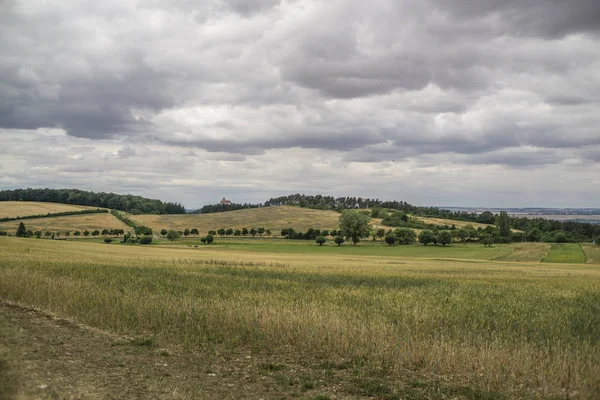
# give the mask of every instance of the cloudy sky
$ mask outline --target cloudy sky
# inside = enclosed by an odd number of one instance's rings
[[[28,187],[64,187],[137,194],[181,203],[192,209],[226,196],[236,202],[256,202],[287,193],[346,195],[404,200],[417,205],[600,207],[600,2],[596,0],[382,0],[364,1],[324,0],[82,1],[0,0],[0,189]]]

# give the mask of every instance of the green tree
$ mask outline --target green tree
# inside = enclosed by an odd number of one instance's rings
[[[217,230],[217,232],[220,236],[224,236],[226,232],[227,231],[223,228],[221,228]]]
[[[481,213],[478,218],[479,222],[485,224],[494,224],[495,220],[494,214],[489,211],[484,211],[486,212]]]
[[[208,235],[212,235],[214,236],[218,233],[214,230],[209,230],[208,233]]]
[[[427,229],[423,230],[419,233],[418,238],[419,242],[425,245],[426,246],[430,243],[434,243],[435,236],[433,232],[430,230]]]
[[[208,238],[204,237],[200,239],[203,244],[206,244],[207,240],[207,239]]]
[[[483,242],[484,247],[491,247],[491,245],[493,242],[492,236],[488,234],[485,234],[482,239],[482,244]]]
[[[228,228],[226,231],[226,235],[229,236],[233,234],[234,232],[235,231],[231,228]]]
[[[370,232],[369,224],[370,220],[369,216],[349,210],[344,210],[341,215],[339,220],[341,233],[348,239],[352,240],[354,246],[359,242],[361,238],[368,237]]]
[[[437,238],[437,242],[445,246],[452,243],[452,235],[450,231],[448,230],[443,230],[438,233]]]
[[[25,237],[26,235],[27,230],[23,222],[20,222],[17,229],[15,236],[18,237]]]
[[[74,236],[80,236],[81,234],[81,232],[77,230],[74,232]]]
[[[98,236],[100,235],[100,231],[99,230],[95,230],[92,232],[92,236]]]
[[[385,229],[381,228],[377,230],[376,235],[379,239],[382,239],[385,235]]]
[[[180,235],[178,231],[173,230],[169,230],[166,235],[166,236],[168,240],[173,241],[180,237]]]
[[[395,244],[396,242],[396,236],[393,234],[389,234],[385,236],[385,242],[389,245],[391,246]]]
[[[315,240],[318,245],[319,243],[319,246],[322,246],[327,240],[326,238],[322,236],[318,236]]]
[[[381,212],[381,208],[380,208],[376,206],[371,209],[371,217],[374,218],[379,218]]]
[[[562,232],[556,232],[554,236],[554,242],[557,243],[566,243],[568,240],[566,234]]]
[[[242,231],[240,229],[236,229],[234,232],[234,236],[240,236],[242,235]]]
[[[464,243],[469,237],[469,230],[465,229],[466,228],[462,228],[457,230],[457,237]]]
[[[338,236],[335,237],[334,241],[338,246],[342,246],[340,245],[345,241],[343,237],[338,235]]]
[[[161,236],[163,236],[163,237],[167,235],[168,231],[167,229],[163,228],[160,232]]]
[[[197,228],[193,228],[190,230],[190,234],[197,236],[199,234],[199,230]]]
[[[214,241],[214,235],[210,234],[208,234],[205,239],[206,239],[206,243],[208,244],[212,244]]]
[[[109,237],[108,237],[104,239],[104,242],[108,244],[112,243],[113,239]]]
[[[335,230],[332,230],[329,232],[330,236],[334,237],[338,236],[338,231],[334,229]]]
[[[408,244],[416,242],[417,236],[413,229],[405,228],[399,228],[394,231],[394,235],[396,236],[398,243],[403,244]]]
[[[257,233],[258,233],[261,238],[262,236],[265,232],[265,228],[264,227],[260,227],[257,229]]]
[[[244,227],[243,226],[241,233],[244,237],[245,236],[249,234],[249,232],[248,228]]]
[[[83,231],[85,237],[89,236],[90,234],[90,232],[86,229],[85,231],[84,229],[84,233]]]
[[[250,235],[253,237],[255,237],[258,232],[257,229],[253,228],[252,227],[249,231]]]
[[[526,232],[526,238],[528,241],[535,242],[539,242],[541,239],[543,235],[542,231],[538,228],[536,227]]]
[[[183,233],[186,237],[190,235],[190,230],[186,228]]]
[[[151,244],[153,239],[152,236],[144,236],[140,238],[140,244],[145,245]]]
[[[271,236],[272,233],[270,229],[266,229],[265,232],[265,233],[267,236]]]
[[[511,231],[511,221],[510,217],[506,211],[501,211],[497,218],[496,219],[496,224],[498,228],[500,236],[505,237],[510,237]]]

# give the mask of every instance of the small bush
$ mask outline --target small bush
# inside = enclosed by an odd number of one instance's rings
[[[144,237],[140,238],[140,244],[144,245],[151,244],[152,242],[152,236],[142,236]]]
[[[113,239],[111,238],[105,238],[104,240],[104,244],[105,243],[109,244],[112,243]]]

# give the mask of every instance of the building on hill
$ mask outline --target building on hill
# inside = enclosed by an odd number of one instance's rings
[[[226,199],[224,196],[220,202],[221,205],[230,205],[231,203],[231,201]]]

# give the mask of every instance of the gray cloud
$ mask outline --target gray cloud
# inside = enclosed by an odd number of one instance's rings
[[[547,0],[473,1],[411,0],[374,2],[297,0],[238,0],[125,2],[109,0],[91,6],[66,1],[49,4],[13,0],[0,3],[0,187],[86,182],[83,176],[95,173],[103,175],[96,183],[112,186],[103,189],[163,193],[159,187],[173,187],[193,200],[193,187],[201,187],[208,192],[241,193],[248,199],[263,200],[263,194],[298,189],[361,191],[361,182],[372,180],[375,190],[401,198],[382,188],[404,177],[414,182],[406,190],[416,202],[431,203],[423,193],[435,197],[437,188],[418,181],[442,179],[470,191],[455,175],[438,171],[437,164],[464,173],[476,167],[521,178],[525,169],[532,169],[530,179],[567,176],[575,171],[589,178],[598,167],[600,86],[600,3],[594,0],[563,2]],[[197,170],[209,168],[215,178],[198,177]],[[324,175],[331,176],[323,185],[314,182]],[[597,191],[581,193],[582,198],[593,198]],[[486,179],[473,176],[472,180],[486,186]],[[239,177],[230,174],[233,164]]]

